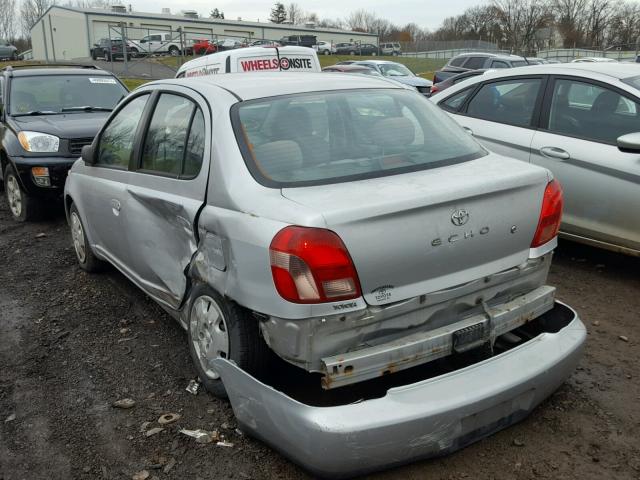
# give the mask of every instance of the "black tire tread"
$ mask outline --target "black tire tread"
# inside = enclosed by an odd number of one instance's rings
[[[94,273],[103,271],[106,265],[105,262],[96,257],[89,244],[86,234],[86,227],[74,203],[72,203],[69,210],[69,217],[72,213],[76,213],[82,225],[84,236],[85,249],[86,255],[85,262],[82,264],[76,255],[80,268],[89,273]]]

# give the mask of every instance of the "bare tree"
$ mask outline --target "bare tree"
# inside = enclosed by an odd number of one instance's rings
[[[16,12],[16,5],[15,0],[0,0],[0,38],[11,40],[15,39],[17,31],[15,20],[17,15]]]
[[[304,23],[305,19],[305,15],[303,9],[296,3],[290,3],[286,8],[287,17],[289,21],[290,21],[294,24],[299,24]]]
[[[54,0],[22,0],[20,11],[23,33],[23,34],[30,37],[30,31],[33,26],[50,6],[54,4]]]
[[[532,48],[535,40],[535,35],[538,30],[546,26],[550,21],[548,4],[542,0],[493,0],[493,4],[496,8],[497,15],[502,24],[506,42],[514,51],[525,52]]]

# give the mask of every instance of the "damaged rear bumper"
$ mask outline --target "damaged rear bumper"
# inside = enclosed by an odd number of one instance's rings
[[[260,382],[224,359],[216,359],[214,363],[223,380],[236,417],[246,432],[261,439],[307,470],[324,477],[347,477],[454,451],[510,425],[524,418],[567,379],[578,363],[586,336],[586,331],[575,310],[557,301],[554,308],[543,316],[551,327],[527,342],[492,358],[447,374],[388,390],[384,397],[339,406],[317,407],[303,404]]]

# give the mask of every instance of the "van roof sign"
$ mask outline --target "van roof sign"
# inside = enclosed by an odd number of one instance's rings
[[[252,47],[230,50],[203,56],[185,63],[178,71],[176,77],[194,77],[230,73],[257,72],[273,71],[320,72],[321,70],[316,51],[312,48],[293,46],[283,47]]]

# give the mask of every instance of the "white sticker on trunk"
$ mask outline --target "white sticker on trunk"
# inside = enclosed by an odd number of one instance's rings
[[[266,57],[238,58],[238,72],[265,71],[314,71],[314,64],[310,56],[288,55],[282,55],[279,59],[276,57]]]
[[[97,84],[117,84],[116,80],[112,78],[89,78],[90,83]]]

